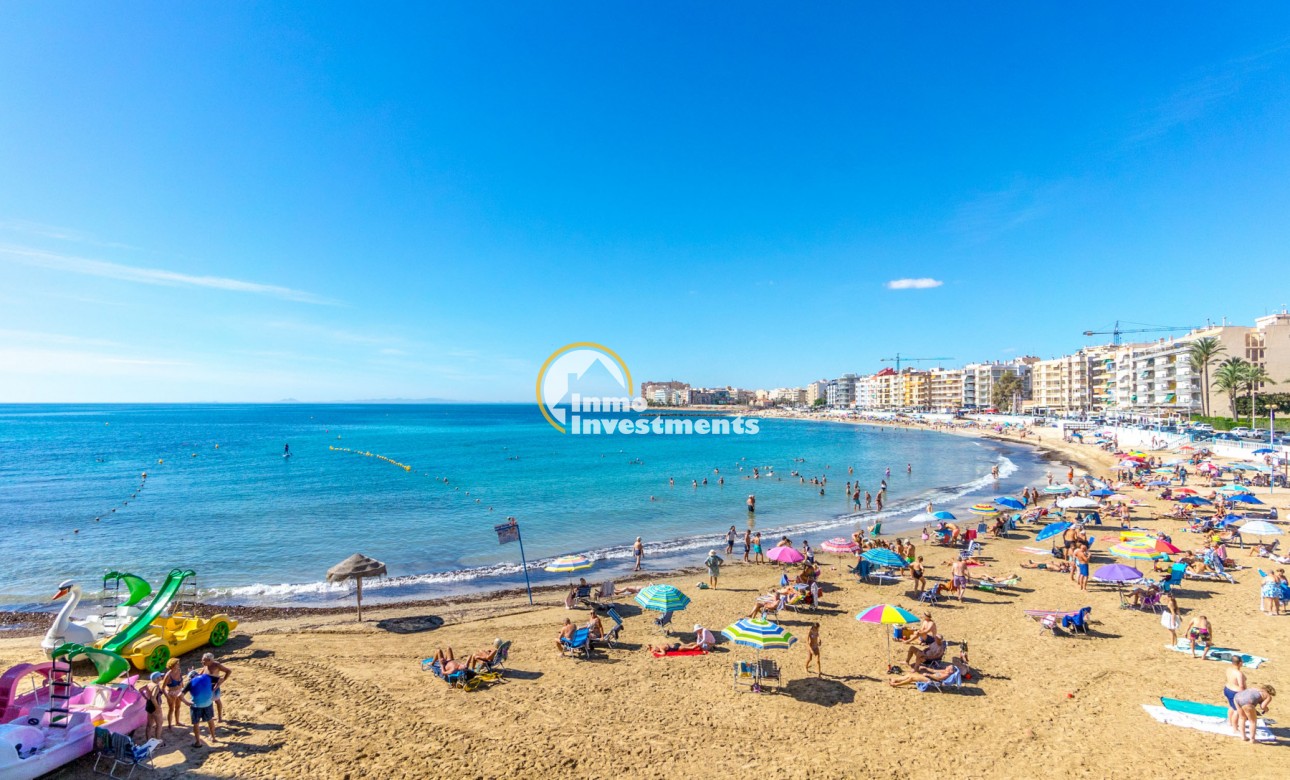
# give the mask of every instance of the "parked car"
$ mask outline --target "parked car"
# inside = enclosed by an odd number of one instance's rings
[[[1212,424],[1203,423],[1199,423],[1192,426],[1191,427],[1192,430],[1202,432],[1213,432],[1214,428]]]
[[[1245,437],[1252,433],[1250,428],[1243,426],[1239,426],[1229,430],[1230,434],[1240,437]]]

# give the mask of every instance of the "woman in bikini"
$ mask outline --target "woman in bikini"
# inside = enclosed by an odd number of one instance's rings
[[[177,725],[183,727],[180,714],[180,708],[184,679],[179,666],[179,659],[172,658],[167,663],[166,670],[160,682],[165,696],[167,708],[166,720],[168,729],[171,729]]]
[[[806,670],[809,675],[812,660],[814,660],[817,668],[817,675],[822,677],[822,670],[820,664],[820,647],[819,622],[813,622],[808,632],[807,641],[808,653],[808,657],[806,661]]]

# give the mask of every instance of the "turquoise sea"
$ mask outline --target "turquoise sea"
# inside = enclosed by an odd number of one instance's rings
[[[365,586],[365,599],[439,596],[523,584],[517,544],[499,546],[493,527],[513,515],[520,521],[534,585],[568,581],[567,575],[545,575],[539,567],[552,556],[586,552],[599,560],[588,579],[608,579],[630,567],[630,546],[637,534],[645,539],[647,569],[699,564],[729,526],[747,527],[747,494],[757,495],[756,527],[766,536],[786,532],[815,544],[872,522],[875,511],[851,518],[842,486],[851,479],[873,494],[890,467],[885,528],[892,532],[931,501],[950,510],[1036,482],[1044,466],[1029,449],[935,433],[809,421],[763,420],[756,436],[568,436],[551,429],[535,405],[282,405],[0,405],[0,558],[7,562],[0,577],[0,604],[23,608],[42,605],[61,580],[74,577],[91,593],[106,569],[128,570],[159,582],[173,566],[194,568],[207,598],[229,604],[339,604],[348,591],[324,584],[325,569],[356,551],[387,562],[391,578]],[[824,496],[808,480],[828,476]],[[408,467],[335,448],[385,456]],[[1001,482],[989,477],[993,465],[1001,466]]]

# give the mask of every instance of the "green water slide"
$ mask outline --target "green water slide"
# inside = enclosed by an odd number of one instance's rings
[[[65,643],[56,648],[50,656],[55,660],[65,655],[69,659],[84,656],[88,657],[95,666],[99,674],[93,683],[101,685],[109,683],[126,673],[130,668],[130,662],[126,659],[114,652],[99,649],[76,643]]]
[[[114,653],[118,653],[145,634],[152,622],[166,610],[180,591],[184,580],[195,575],[193,570],[173,569],[147,607],[126,627],[102,645],[102,649]]]
[[[127,588],[129,596],[122,606],[135,606],[152,593],[152,589],[145,579],[130,573],[111,571],[104,575],[104,589],[107,590],[107,583],[114,580],[119,580]]]

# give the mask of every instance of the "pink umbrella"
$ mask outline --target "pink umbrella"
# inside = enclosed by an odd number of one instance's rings
[[[853,553],[860,548],[855,542],[849,539],[838,537],[829,540],[821,544],[821,549],[827,552],[839,554]]]
[[[767,553],[767,558],[773,562],[790,564],[800,562],[804,560],[804,555],[793,547],[787,545],[774,547]]]

